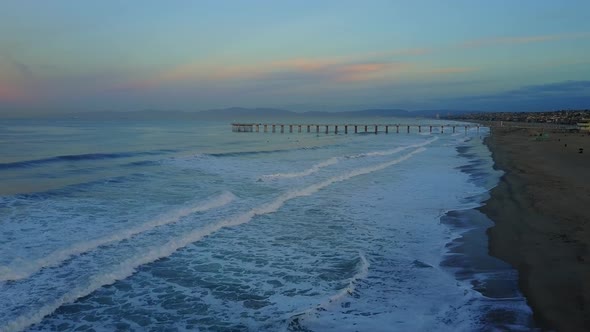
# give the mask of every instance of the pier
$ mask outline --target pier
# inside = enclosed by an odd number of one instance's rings
[[[337,134],[341,133],[346,134],[352,133],[356,134],[363,133],[375,133],[373,134],[383,133],[387,134],[392,133],[428,132],[432,133],[433,131],[443,133],[455,133],[459,130],[463,130],[466,134],[470,129],[474,129],[479,132],[480,124],[296,124],[274,123],[232,123],[232,132],[239,132],[274,133],[294,133]]]

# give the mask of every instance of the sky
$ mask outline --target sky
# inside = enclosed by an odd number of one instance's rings
[[[302,111],[342,111],[372,108],[489,110],[494,111],[547,110],[590,107],[590,0],[502,0],[328,1],[223,0],[159,1],[0,0],[0,116],[19,114],[43,115],[55,112],[114,111],[131,111],[147,109],[193,111],[231,107],[266,107]]]

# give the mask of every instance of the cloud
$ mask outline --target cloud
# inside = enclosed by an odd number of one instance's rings
[[[443,53],[464,52],[467,48],[490,47],[505,45],[519,45],[589,37],[589,33],[525,36],[491,38],[467,41],[463,43],[433,48],[427,47],[341,55],[335,56],[297,57],[282,59],[248,61],[235,57],[223,59],[202,59],[167,68],[155,73],[136,73],[135,79],[128,79],[123,75],[117,77],[118,83],[110,85],[96,94],[106,97],[137,100],[153,96],[165,96],[159,99],[176,101],[181,99],[208,100],[215,98],[238,104],[254,100],[267,102],[272,98],[284,100],[309,99],[314,97],[318,100],[376,98],[387,99],[404,98],[425,99],[416,95],[416,91],[408,88],[416,83],[446,83],[440,88],[424,89],[423,94],[430,94],[432,98],[444,95],[449,96],[476,90],[468,87],[460,91],[447,87],[453,81],[474,79],[470,73],[486,69],[475,64],[464,66],[455,59],[443,64],[437,59],[454,59]],[[473,96],[446,100],[458,105],[509,105],[505,100],[520,101],[538,97],[526,96],[524,91],[508,93]],[[387,88],[396,84],[396,89]]]
[[[5,75],[9,76],[14,80],[25,81],[29,81],[33,79],[34,75],[30,65],[16,59],[12,56],[8,54],[0,55],[0,69],[4,68]]]
[[[33,73],[29,66],[21,62],[14,60],[12,61],[11,61],[13,65],[17,70],[23,78],[28,80],[33,78]]]
[[[0,102],[13,102],[21,100],[25,97],[25,93],[22,90],[15,86],[9,85],[10,84],[0,82]]]
[[[489,38],[473,40],[468,41],[458,44],[459,47],[468,48],[474,48],[490,46],[501,45],[506,45],[523,44],[543,42],[563,40],[576,39],[582,39],[590,37],[590,33],[573,33],[571,34],[564,34],[542,35],[533,36],[513,37],[507,37]]]
[[[543,97],[559,96],[563,97],[581,95],[586,95],[590,97],[590,81],[566,81],[564,82],[560,82],[526,86],[516,89],[493,94],[464,97],[465,99],[480,100],[501,100],[509,98],[532,99],[537,99]]]
[[[292,84],[327,83],[342,84],[366,81],[376,81],[406,79],[416,76],[431,76],[466,73],[477,69],[470,67],[433,67],[432,65],[410,61],[385,60],[379,61],[368,59],[349,60],[345,57],[335,58],[298,58],[248,65],[214,64],[206,65],[189,65],[171,70],[149,78],[118,84],[109,89],[121,91],[130,90],[148,90],[162,85],[187,84],[195,84],[193,83],[219,85],[243,82],[250,84],[257,82],[291,82]]]
[[[466,106],[483,110],[503,110],[512,111],[516,110],[539,111],[551,109],[562,109],[566,108],[579,109],[590,109],[590,81],[566,81],[543,84],[525,86],[515,89],[492,94],[477,95],[454,98],[440,99],[439,102],[452,105],[462,107]]]
[[[404,62],[393,62],[367,62],[345,63],[325,63],[321,65],[314,65],[313,69],[296,67],[287,67],[283,68],[279,71],[264,75],[259,79],[283,79],[287,78],[305,81],[313,80],[319,83],[340,83],[362,81],[372,80],[387,77],[391,77],[398,73],[405,72],[414,66],[412,63]]]
[[[439,74],[458,74],[472,72],[477,70],[477,68],[473,67],[444,67],[440,68],[437,68],[425,69],[421,71],[422,73],[434,75]]]
[[[432,53],[433,49],[423,48],[404,49],[327,57],[302,57],[264,62],[245,64],[237,64],[229,61],[221,62],[215,59],[197,61],[180,65],[140,79],[120,83],[113,86],[107,90],[147,90],[151,88],[167,84],[173,84],[178,82],[205,81],[228,81],[278,78],[289,79],[309,77],[330,78],[337,82],[357,81],[369,79],[376,74],[400,68],[400,58],[410,58],[410,60],[404,60],[403,63],[410,63],[413,58]]]
[[[6,103],[7,102],[15,102],[24,100],[26,96],[25,91],[27,86],[31,81],[33,75],[31,69],[25,64],[15,60],[12,56],[4,54],[0,56],[0,102]]]
[[[215,59],[201,60],[180,65],[160,72],[149,77],[121,83],[109,89],[116,90],[147,90],[157,86],[179,82],[202,81],[221,81],[267,79],[271,78],[290,79],[312,77],[331,79],[335,82],[350,82],[386,78],[404,71],[410,75],[409,64],[413,65],[415,74],[428,75],[457,74],[470,72],[477,69],[464,67],[445,67],[428,70],[419,70],[417,59],[421,56],[447,52],[458,48],[474,48],[534,43],[573,39],[590,38],[590,33],[581,33],[489,38],[466,41],[452,46],[434,48],[424,47],[326,57],[312,58],[296,58],[256,63],[242,64],[227,62],[223,63]],[[423,68],[429,65],[422,63]],[[239,61],[238,58],[231,61]]]
[[[526,86],[519,89],[513,91],[512,93],[523,95],[532,95],[546,93],[585,93],[590,92],[590,81],[566,81],[564,82],[550,83],[546,84]]]

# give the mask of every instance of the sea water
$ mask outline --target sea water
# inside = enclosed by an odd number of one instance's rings
[[[130,121],[17,120],[0,123],[0,331],[39,330],[108,331],[112,330],[207,331],[433,331],[530,329],[531,312],[516,286],[517,274],[511,267],[488,256],[485,229],[492,224],[472,210],[481,205],[500,176],[482,140],[487,131],[439,129],[406,132],[366,133],[361,126],[358,134],[321,134],[302,132],[286,133],[234,133],[227,122]],[[411,120],[429,124],[436,120]]]

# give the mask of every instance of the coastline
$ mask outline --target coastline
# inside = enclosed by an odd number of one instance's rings
[[[590,184],[590,137],[586,134],[560,133],[543,133],[538,130],[501,128],[491,128],[491,134],[484,141],[492,153],[495,168],[505,172],[496,187],[491,190],[490,197],[479,210],[493,220],[494,225],[488,229],[489,254],[510,263],[519,273],[519,285],[533,311],[535,322],[541,329],[564,331],[590,331]],[[584,153],[579,153],[579,147],[584,148]]]
[[[453,274],[458,281],[470,283],[472,289],[482,295],[474,302],[472,315],[477,316],[477,324],[469,328],[472,330],[501,331],[528,331],[536,327],[532,317],[532,312],[518,286],[518,273],[511,265],[500,259],[489,255],[487,229],[495,224],[478,209],[490,196],[488,190],[496,186],[503,172],[492,169],[493,163],[490,151],[486,146],[481,144],[480,138],[472,138],[465,141],[456,148],[458,155],[466,162],[457,169],[468,176],[470,182],[479,187],[482,191],[464,199],[465,208],[452,210],[444,214],[441,218],[441,223],[449,227],[453,235],[452,240],[445,245],[445,253],[440,265]],[[490,133],[484,133],[485,138]]]

